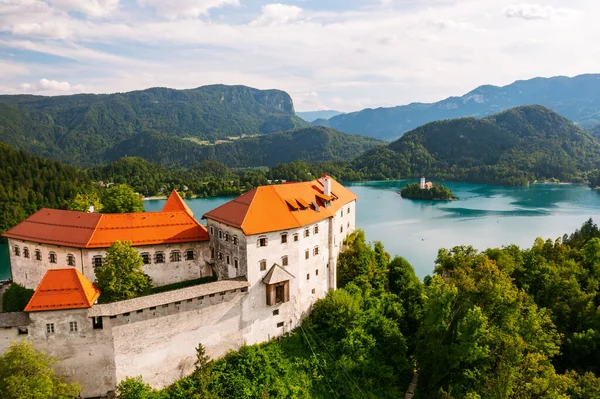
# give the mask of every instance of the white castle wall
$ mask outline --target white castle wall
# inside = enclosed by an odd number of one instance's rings
[[[95,281],[95,275],[93,266],[94,256],[106,257],[106,248],[96,249],[84,249],[35,243],[19,240],[9,239],[10,261],[13,281],[32,289],[36,289],[47,270],[70,267],[67,262],[67,255],[72,254],[75,258],[75,267],[91,281]],[[211,268],[205,264],[209,257],[208,248],[208,242],[199,242],[145,246],[136,247],[139,253],[148,252],[152,258],[151,263],[143,266],[144,271],[151,277],[154,285],[158,286],[203,277],[211,274]],[[179,250],[182,259],[178,262],[171,262],[170,253],[174,250]],[[164,263],[155,263],[154,254],[159,251],[164,253]],[[195,259],[190,261],[185,259],[185,252],[189,249],[194,250]],[[50,263],[49,257],[50,252],[54,252],[57,256],[57,263]],[[34,254],[37,249],[41,251],[41,260],[37,261]],[[15,256],[14,246],[19,246],[21,256]],[[24,257],[24,248],[29,248],[29,258]]]

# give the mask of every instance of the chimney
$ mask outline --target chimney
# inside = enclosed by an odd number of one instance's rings
[[[324,188],[324,194],[328,196],[331,196],[331,180],[327,175],[323,174],[322,176],[322,180]]]

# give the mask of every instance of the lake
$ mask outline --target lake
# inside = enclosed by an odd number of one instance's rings
[[[479,249],[514,244],[524,247],[530,247],[536,237],[556,239],[566,233],[570,234],[589,218],[600,221],[600,194],[584,186],[543,184],[526,187],[504,187],[452,182],[444,183],[459,199],[455,201],[445,202],[426,202],[403,199],[397,192],[409,181],[391,181],[347,184],[359,197],[357,208],[357,227],[364,229],[368,240],[382,242],[389,253],[405,257],[413,266],[420,277],[431,274],[439,247],[449,248],[459,245],[471,245]],[[198,220],[207,212],[228,201],[231,197],[186,200]],[[0,280],[10,277],[7,246],[0,244]],[[161,210],[165,200],[153,200],[144,202],[147,211]]]
[[[357,227],[364,230],[369,241],[381,241],[390,254],[403,256],[411,263],[420,277],[431,274],[439,247],[449,248],[459,245],[471,245],[479,249],[514,244],[524,247],[530,247],[536,237],[555,239],[571,233],[591,217],[600,222],[600,194],[584,186],[572,185],[537,184],[526,187],[507,187],[451,182],[444,183],[459,199],[455,201],[445,202],[432,201],[426,202],[403,199],[397,192],[410,181],[389,181],[385,182],[352,183],[346,185],[359,196],[357,207]],[[198,220],[205,213],[231,199],[227,198],[189,199],[188,203]],[[160,210],[165,200],[145,201],[147,211]]]

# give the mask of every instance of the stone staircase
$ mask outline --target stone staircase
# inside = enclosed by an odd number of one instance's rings
[[[417,387],[418,381],[418,373],[415,371],[413,375],[412,379],[407,390],[404,398],[407,399],[411,399],[414,397],[415,391]]]

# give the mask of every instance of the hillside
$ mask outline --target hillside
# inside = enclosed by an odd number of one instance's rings
[[[470,116],[477,117],[485,117],[518,106],[536,104],[544,105],[585,128],[589,127],[600,121],[600,75],[589,75],[570,77],[539,78],[515,82],[504,87],[482,86],[460,97],[452,97],[432,104],[417,103],[389,108],[368,109],[336,116],[326,122],[327,126],[348,133],[361,134],[382,139],[395,140],[406,132],[432,121]],[[312,124],[325,125],[325,121],[319,120]]]
[[[482,119],[466,118],[433,122],[411,131],[398,140],[384,147],[377,147],[351,162],[351,168],[358,171],[366,178],[374,179],[418,177],[424,175],[429,178],[509,184],[523,184],[536,179],[556,178],[562,180],[571,180],[600,165],[600,143],[587,132],[553,111],[542,106],[524,106],[505,111]]]
[[[308,125],[295,115],[292,100],[287,93],[276,90],[260,90],[242,86],[211,85],[188,90],[158,88],[105,95],[86,94],[51,97],[27,95],[0,96],[0,141],[38,155],[81,166],[92,165],[102,162],[102,155],[112,147],[148,129],[158,131],[166,136],[211,141],[249,134],[262,134],[293,129]]]
[[[4,231],[21,221],[34,212],[43,207],[58,208],[64,207],[68,201],[78,193],[89,188],[90,184],[85,173],[77,168],[63,165],[59,162],[46,160],[14,149],[0,142],[0,205],[0,232]]]
[[[114,161],[126,156],[140,157],[164,166],[190,166],[201,161],[212,160],[221,162],[229,167],[245,167],[268,166],[299,160],[311,162],[351,159],[382,143],[374,138],[346,134],[323,127],[310,127],[240,139],[225,143],[213,145],[202,145],[172,137],[154,131],[145,131],[123,141],[105,153],[103,159],[107,161]]]
[[[319,119],[328,119],[343,113],[338,111],[332,110],[322,110],[320,111],[295,112],[297,116],[308,122],[313,122]]]
[[[589,131],[591,135],[598,139],[600,139],[600,123],[590,128]]]

